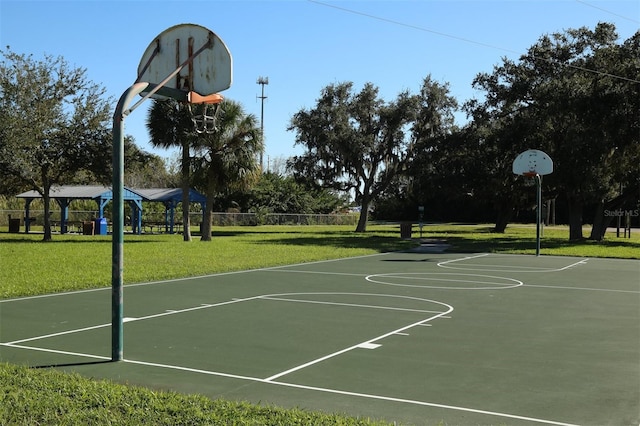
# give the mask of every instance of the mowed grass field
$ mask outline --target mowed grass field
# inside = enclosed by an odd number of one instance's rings
[[[181,235],[125,235],[124,254],[124,283],[128,284],[282,265],[400,250],[418,246],[420,233],[417,224],[413,228],[413,240],[401,240],[399,224],[369,225],[367,233],[355,234],[352,226],[285,226],[225,227],[215,228],[213,240],[209,243],[200,242],[196,235],[190,243],[184,243]],[[8,298],[109,286],[111,281],[111,236],[54,235],[52,242],[43,243],[41,234],[14,234],[0,233],[0,298]],[[533,226],[511,225],[504,234],[491,233],[492,225],[467,225],[442,224],[423,226],[422,237],[426,240],[444,240],[451,245],[450,251],[534,254],[536,245],[535,236],[536,232]],[[630,238],[617,238],[614,233],[609,233],[604,241],[569,241],[567,227],[544,227],[540,254],[594,257],[629,258],[640,258],[640,232],[633,232]]]
[[[0,424],[304,424],[383,424],[370,419],[356,419],[333,414],[310,413],[300,410],[287,410],[226,401],[213,401],[203,397],[126,386],[105,381],[96,381],[55,371],[0,364]],[[191,243],[182,242],[182,235],[126,235],[124,254],[125,261],[124,282],[129,284],[167,279],[355,256],[413,248],[420,244],[418,226],[413,227],[413,240],[401,240],[399,224],[370,225],[367,233],[355,234],[352,226],[276,226],[215,228],[213,242],[202,243],[196,235]],[[4,299],[73,290],[111,286],[111,236],[55,235],[52,242],[41,243],[42,235],[9,234],[0,232],[0,298]],[[492,234],[490,225],[445,225],[426,225],[421,233],[425,240],[447,241],[452,252],[535,253],[535,227],[513,225],[503,234]],[[565,255],[589,257],[610,257],[640,259],[640,233],[636,232],[629,238],[618,238],[609,233],[604,242],[569,242],[566,227],[549,227],[544,229],[541,254],[546,255]]]

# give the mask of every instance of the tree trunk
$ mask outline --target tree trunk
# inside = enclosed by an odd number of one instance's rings
[[[589,239],[597,241],[601,241],[604,237],[608,223],[605,223],[604,210],[604,203],[600,202],[597,207]]]
[[[591,232],[589,239],[599,241],[603,240],[607,229],[610,226],[613,219],[618,217],[617,215],[623,207],[635,199],[635,191],[631,190],[632,191],[625,191],[618,196],[606,202],[600,203],[596,211]],[[606,211],[608,214],[604,215]]]
[[[508,224],[512,217],[514,209],[514,201],[510,198],[504,199],[499,201],[497,208],[497,216],[495,225],[493,231],[495,233],[504,233]]]
[[[368,213],[370,201],[369,197],[367,195],[363,195],[362,199],[361,208],[360,214],[357,226],[355,232],[366,232],[367,223],[368,219]]]
[[[569,221],[569,240],[578,240],[583,239],[582,229],[583,207],[582,201],[575,197],[568,197]]]
[[[204,218],[201,227],[201,241],[212,241],[212,227],[213,209],[213,205],[214,193],[208,193],[207,195],[205,207]]]
[[[182,211],[183,233],[183,240],[187,242],[191,241],[190,222],[190,181],[189,177],[190,173],[190,165],[189,146],[188,142],[184,142],[182,146],[182,168],[181,172],[182,200]]]

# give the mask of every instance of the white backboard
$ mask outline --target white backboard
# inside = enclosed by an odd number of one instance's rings
[[[513,162],[512,170],[514,174],[521,175],[532,173],[535,173],[541,176],[549,174],[553,172],[553,162],[547,154],[540,150],[530,149],[518,155]]]
[[[187,92],[193,91],[203,96],[210,95],[228,89],[232,83],[232,56],[225,43],[214,33],[205,27],[194,24],[181,24],[169,28],[160,33],[149,45],[143,55],[138,68],[138,76],[136,82],[145,82],[155,84],[159,84],[170,75],[192,55],[196,54],[191,63],[187,64],[174,76],[163,85],[170,89],[176,89]],[[165,97],[153,95],[157,98]]]

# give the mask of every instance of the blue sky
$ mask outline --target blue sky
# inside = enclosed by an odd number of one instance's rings
[[[45,53],[64,57],[71,65],[86,68],[89,79],[105,87],[114,104],[124,91],[135,81],[137,68],[146,47],[164,29],[180,23],[196,23],[211,29],[228,45],[234,60],[233,86],[222,94],[240,103],[260,120],[260,86],[255,82],[259,76],[269,77],[269,85],[265,87],[264,120],[266,149],[265,163],[302,153],[302,147],[294,147],[295,134],[286,130],[293,114],[301,109],[313,107],[321,89],[331,83],[352,81],[357,91],[368,81],[379,87],[381,97],[390,102],[404,89],[416,93],[427,74],[441,83],[449,83],[451,92],[460,102],[483,95],[472,90],[471,83],[477,73],[490,71],[505,56],[515,59],[545,34],[586,26],[592,28],[599,22],[615,23],[621,39],[627,39],[640,28],[640,0],[495,0],[332,1],[328,0],[198,1],[119,1],[97,0],[58,1],[0,0],[0,47],[10,46],[14,52],[33,54],[37,59]],[[145,123],[149,101],[126,118],[126,133],[132,135],[141,148],[165,157],[173,156],[173,152],[154,149],[150,145]]]

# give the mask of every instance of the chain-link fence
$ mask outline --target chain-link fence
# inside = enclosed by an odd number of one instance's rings
[[[80,223],[86,221],[90,221],[98,218],[98,211],[78,211],[70,210],[68,220],[69,223]],[[0,210],[0,226],[7,226],[9,222],[9,219],[20,219],[20,226],[24,225],[25,218],[25,214],[24,210]],[[30,210],[29,214],[31,223],[33,225],[40,226],[44,225],[44,210]],[[52,222],[59,223],[60,221],[60,211],[53,211],[50,216]]]
[[[244,226],[267,225],[356,225],[358,218],[358,214],[285,214],[263,213],[237,213],[215,212],[213,216],[213,226]],[[80,223],[87,221],[92,221],[98,217],[98,211],[81,211],[69,210],[68,224]],[[24,210],[0,210],[0,226],[8,226],[10,218],[20,220],[20,225],[24,226]],[[166,219],[164,213],[143,213],[143,223],[164,224]],[[30,210],[31,225],[44,226],[44,210]],[[201,213],[190,213],[191,226],[199,226],[203,218]],[[60,211],[51,211],[51,221],[54,226],[60,223]],[[180,223],[182,219],[181,213],[177,212],[174,218],[174,223]],[[130,218],[126,218],[126,223],[130,225]],[[107,217],[110,223],[111,219]]]

